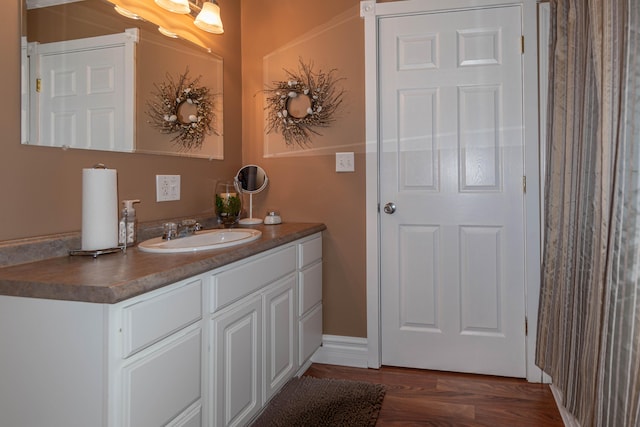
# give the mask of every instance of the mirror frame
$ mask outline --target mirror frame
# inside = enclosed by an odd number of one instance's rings
[[[253,164],[249,164],[244,166],[240,168],[234,178],[234,184],[236,189],[239,193],[248,194],[256,194],[262,192],[267,187],[269,180],[267,175],[264,169],[257,165]],[[244,181],[238,178],[243,170],[254,167],[257,169],[256,174],[258,176],[262,175],[264,178],[262,185],[254,190],[245,190],[242,185]]]
[[[150,135],[157,132],[142,126],[144,120],[137,117],[143,116],[148,92],[150,97],[152,89],[147,88],[132,90],[139,83],[138,76],[134,74],[130,90],[128,85],[125,93],[131,94],[131,102],[124,107],[126,115],[131,110],[138,112],[131,124],[132,130],[126,134],[127,145],[123,147],[101,144],[95,147],[88,145],[53,145],[41,143],[38,137],[38,110],[33,110],[38,103],[35,91],[27,89],[34,80],[30,76],[27,35],[27,0],[21,0],[19,9],[21,14],[21,77],[23,92],[21,96],[21,143],[25,145],[79,149],[127,153],[154,154],[183,157],[204,158],[211,160],[224,160],[223,78],[224,68],[222,57],[212,52],[209,47],[187,37],[182,37],[177,41],[169,40],[155,31],[153,27],[158,25],[148,19],[130,20],[117,14],[113,6],[121,0],[98,0],[102,5],[100,11],[109,9],[113,10],[113,17],[122,21],[125,28],[129,23],[146,31],[145,43],[149,46],[156,46],[160,43],[177,43],[172,49],[179,50],[180,45],[186,47],[185,54],[194,55],[198,65],[210,58],[217,62],[212,67],[219,71],[219,76],[212,80],[209,76],[205,84],[216,98],[212,103],[216,118],[211,122],[212,128],[207,134],[205,144],[201,147],[186,148],[167,137],[162,137],[159,144],[150,139]],[[69,14],[69,9],[64,9],[79,0],[32,0],[36,8],[53,6]],[[189,23],[178,23],[176,28],[186,28],[198,35],[207,34],[198,29],[193,30],[193,18],[185,18]],[[120,25],[115,27],[116,34],[120,34]],[[162,77],[155,77],[153,81],[162,82]],[[173,73],[183,72],[180,70],[168,70]],[[139,65],[137,60],[133,66],[138,69]],[[39,21],[33,29],[40,27]],[[74,40],[60,42],[66,44]],[[129,3],[135,0],[124,0]],[[85,5],[90,2],[80,2]],[[124,141],[125,137],[117,140]],[[89,32],[88,37],[93,37]]]

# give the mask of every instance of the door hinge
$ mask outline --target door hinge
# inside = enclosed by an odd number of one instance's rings
[[[526,176],[523,176],[522,179],[522,183],[523,193],[525,193],[526,195],[527,185],[526,180]]]
[[[36,81],[36,92],[40,93],[42,88],[41,89],[42,84],[42,80],[41,78],[37,78]]]
[[[529,318],[525,317],[525,336],[528,336],[528,319]]]
[[[525,50],[525,38],[522,34],[521,39],[521,53],[524,54]]]

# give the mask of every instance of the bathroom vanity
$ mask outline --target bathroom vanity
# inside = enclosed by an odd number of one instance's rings
[[[23,426],[209,426],[246,425],[289,378],[306,369],[322,338],[322,224],[284,224],[277,226],[261,226],[262,238],[242,246],[190,254],[148,254],[129,248],[126,254],[111,254],[95,259],[84,257],[62,257],[0,268],[0,425]]]

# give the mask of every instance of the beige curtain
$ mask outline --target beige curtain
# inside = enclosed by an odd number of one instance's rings
[[[639,390],[640,298],[639,288],[640,260],[639,203],[640,133],[636,127],[640,125],[640,48],[638,0],[551,0],[551,15],[547,166],[545,205],[545,235],[536,363],[550,375],[556,387],[562,392],[566,409],[574,415],[583,426],[640,426]]]

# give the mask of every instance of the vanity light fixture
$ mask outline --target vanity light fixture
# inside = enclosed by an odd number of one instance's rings
[[[172,32],[161,26],[160,27],[159,25],[158,30],[162,35],[172,38],[178,38],[178,35]]]
[[[223,26],[220,14],[220,8],[216,0],[210,0],[203,3],[201,10],[194,21],[194,24],[199,28],[213,34],[220,34],[224,33]]]
[[[140,16],[132,12],[117,5],[115,5],[114,8],[117,13],[125,17],[136,20],[140,20],[141,18]]]
[[[155,0],[156,4],[166,10],[174,13],[183,14],[190,14],[189,0]]]

